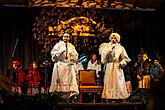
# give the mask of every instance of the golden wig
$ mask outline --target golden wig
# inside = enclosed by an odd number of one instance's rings
[[[111,40],[114,36],[117,40],[117,42],[120,42],[120,35],[117,33],[111,33],[109,37],[109,40]]]

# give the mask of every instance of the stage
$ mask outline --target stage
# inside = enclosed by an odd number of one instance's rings
[[[71,103],[65,100],[59,99],[60,98],[56,95],[46,94],[41,94],[33,96],[21,95],[16,95],[12,96],[8,94],[4,93],[4,96],[2,93],[2,96],[4,103],[0,105],[1,110],[10,110],[8,109],[17,110],[41,110],[39,109],[48,110],[150,110],[146,107],[148,107],[148,103],[145,103],[141,100],[137,100],[137,97],[135,102],[135,100],[129,100],[122,102],[86,102],[80,103],[78,100],[74,102],[71,102]]]
[[[146,110],[146,104],[143,104],[138,102],[134,103],[124,102],[126,103],[58,103],[57,105],[57,109],[60,110]]]

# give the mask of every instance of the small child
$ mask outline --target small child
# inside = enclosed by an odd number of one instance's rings
[[[163,76],[164,70],[161,64],[160,63],[159,59],[157,58],[155,58],[153,64],[151,66],[150,73],[152,80],[152,85],[158,82],[159,82],[160,78]]]
[[[39,89],[40,79],[41,81],[40,73],[38,69],[38,66],[36,61],[33,61],[30,65],[30,67],[28,71],[27,77],[28,83],[28,89],[27,93],[30,95],[34,96],[34,95],[39,93]]]

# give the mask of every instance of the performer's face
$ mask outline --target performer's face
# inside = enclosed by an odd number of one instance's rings
[[[96,60],[97,58],[96,54],[95,56],[94,54],[92,57],[93,60]]]
[[[142,59],[142,55],[140,54],[139,53],[137,57],[140,62]]]
[[[17,67],[17,65],[13,63],[13,68],[16,69]]]
[[[117,39],[116,36],[113,36],[111,39],[112,44],[113,43],[117,43]]]
[[[70,38],[69,35],[64,35],[63,38],[64,43],[65,42],[69,42]]]
[[[148,58],[147,54],[143,54],[143,59],[144,61],[148,59]]]
[[[158,60],[154,60],[154,65],[158,65],[159,63],[159,61]]]
[[[15,69],[17,69],[19,64],[19,62],[17,61],[13,61],[12,63],[12,67]]]
[[[37,64],[35,63],[33,63],[33,69],[36,69],[37,68]]]

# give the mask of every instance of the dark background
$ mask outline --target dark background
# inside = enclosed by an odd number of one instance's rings
[[[164,58],[165,54],[164,45],[164,35],[165,29],[164,31],[165,21],[164,12],[165,4],[163,1],[162,4],[153,11],[147,9],[133,10],[120,10],[106,9],[101,11],[101,16],[105,14],[105,18],[111,16],[113,19],[103,19],[107,27],[111,27],[110,24],[113,24],[115,31],[119,32],[121,36],[121,43],[125,48],[129,56],[133,60],[131,61],[135,60],[136,56],[142,49],[148,53],[151,59],[156,56],[161,56],[161,64],[165,64]],[[36,21],[35,18],[40,15],[41,11],[44,7],[36,8],[32,7],[12,6],[0,6],[0,74],[5,74],[12,56],[13,51],[15,50],[14,54],[14,58],[16,58],[20,60],[23,66],[23,69],[27,69],[32,59],[39,59],[40,55],[41,48],[43,48],[43,45],[39,45],[33,35],[32,28],[33,30],[33,25]],[[164,91],[165,77],[163,77],[161,81],[157,86],[152,89],[153,98],[151,101],[151,105],[154,106],[152,110],[164,110],[164,103],[165,105],[164,98],[165,100]],[[99,41],[98,46],[93,50],[96,50],[102,41],[108,41],[106,36],[104,40],[101,37],[96,40]],[[17,38],[18,40],[16,48],[14,48]],[[41,56],[43,60],[47,56]],[[92,51],[87,49],[89,53]],[[47,58],[50,58],[49,53]],[[88,8],[87,11],[91,11]],[[98,20],[100,19],[96,19],[96,21]],[[81,49],[85,51],[85,49]],[[79,51],[80,53],[83,52]]]
[[[105,27],[111,28],[113,25],[114,31],[118,32],[121,36],[121,43],[125,48],[129,56],[133,61],[136,57],[137,53],[140,53],[142,49],[149,54],[150,59],[155,58],[153,57],[157,56],[161,57],[161,63],[164,63],[164,27],[164,20],[163,14],[164,2],[154,10],[144,9],[135,10],[105,9],[92,9],[100,14],[93,15],[94,20],[99,21],[99,16],[104,18]],[[5,74],[7,68],[12,56],[14,50],[14,58],[19,59],[23,65],[23,69],[27,69],[29,67],[29,63],[34,59],[38,60],[41,56],[44,60],[45,56],[44,55],[40,55],[41,49],[43,46],[38,44],[38,41],[34,38],[32,30],[34,28],[33,25],[36,22],[35,19],[37,16],[41,16],[41,10],[45,10],[43,7],[37,8],[37,7],[1,6],[0,11],[1,16],[0,19],[0,39],[1,37],[0,44],[0,69],[2,74]],[[108,40],[108,37],[104,37],[104,41],[100,35],[97,39],[98,43],[95,43],[96,47],[88,50],[80,47],[76,47],[79,53],[83,53],[83,50],[86,53],[90,53],[94,51],[98,51],[98,48],[101,43]],[[65,10],[69,13],[75,13],[70,8],[58,9],[61,10]],[[83,13],[91,12],[91,9],[86,9]],[[47,58],[50,58],[49,52],[47,52],[46,55]],[[16,43],[17,38],[18,39],[17,46]],[[63,11],[59,13],[64,13]],[[16,49],[15,47],[16,44]]]

